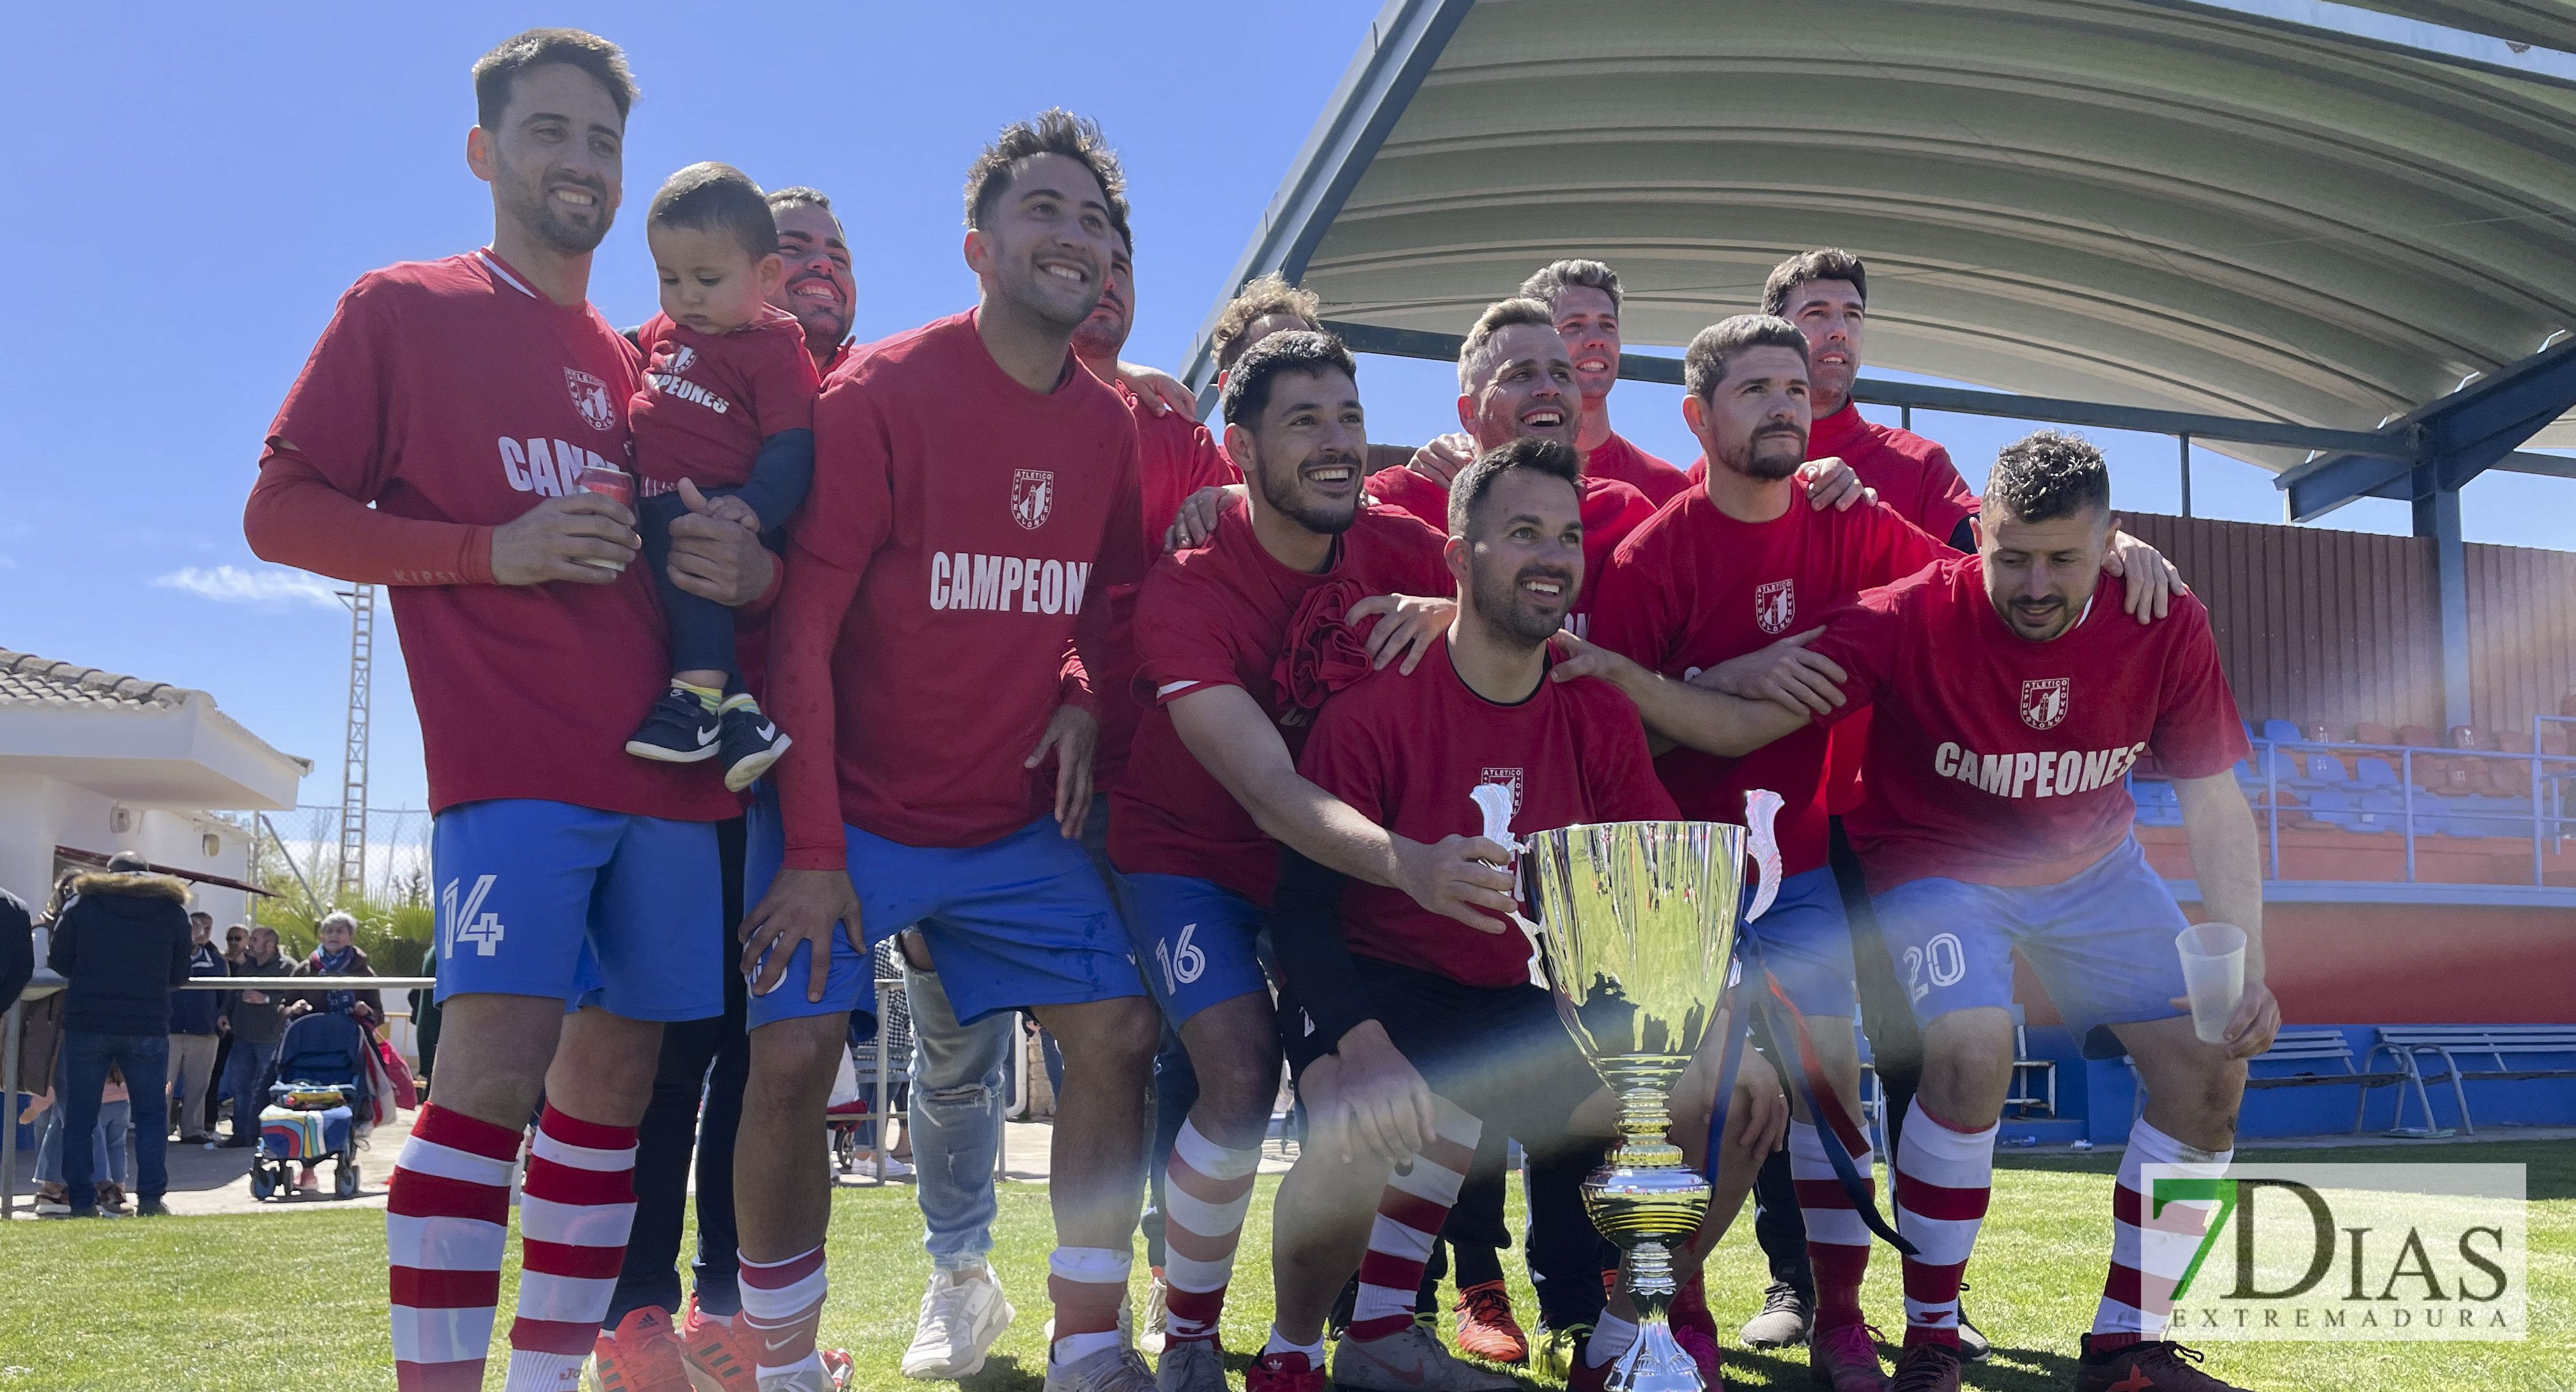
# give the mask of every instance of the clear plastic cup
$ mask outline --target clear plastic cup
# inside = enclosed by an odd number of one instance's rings
[[[580,491],[610,498],[629,510],[634,511],[636,490],[634,477],[623,470],[604,464],[585,465],[577,476],[576,486]],[[605,569],[618,570],[623,568],[608,562],[585,559],[582,563]]]
[[[2213,922],[2190,926],[2176,938],[2195,1035],[2205,1043],[2223,1043],[2227,1027],[2244,994],[2244,965],[2248,938],[2244,930],[2236,925]]]

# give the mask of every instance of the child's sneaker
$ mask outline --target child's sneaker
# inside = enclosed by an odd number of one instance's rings
[[[729,791],[741,792],[768,771],[793,743],[747,694],[736,694],[726,700],[720,715],[721,760],[725,769],[725,785]]]
[[[696,763],[715,756],[723,727],[717,712],[696,694],[675,684],[658,698],[624,748],[629,754],[659,762]]]

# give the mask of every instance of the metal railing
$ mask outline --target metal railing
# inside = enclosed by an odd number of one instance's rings
[[[2327,754],[2347,763],[2348,783],[2359,784],[2363,793],[2397,798],[2404,851],[2405,883],[2419,883],[2419,807],[2455,819],[2506,826],[2528,822],[2531,842],[2531,886],[2546,885],[2546,857],[2562,849],[2568,831],[2569,788],[2576,783],[2576,755],[2540,753],[2543,734],[2552,727],[2565,727],[2576,737],[2576,716],[2534,715],[2531,753],[2309,740],[2252,739],[2260,780],[2267,845],[2266,879],[2281,880],[2281,794],[2286,791],[2303,797],[2297,820],[2310,820],[2314,810],[2303,802],[2327,781],[2307,778],[2304,761],[2307,754]],[[2503,761],[2526,765],[2527,812],[2484,809],[2445,812],[2437,800],[2442,796],[2421,788],[2415,774],[2417,759]],[[2359,779],[2358,757],[2382,758],[2396,765],[2396,785],[2366,784]],[[2285,787],[2280,763],[2285,758],[2299,761]],[[2357,815],[2376,816],[2375,812],[2355,808]]]

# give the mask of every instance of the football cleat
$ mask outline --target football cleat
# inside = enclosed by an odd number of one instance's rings
[[[1330,1374],[1333,1386],[1351,1392],[1518,1392],[1520,1384],[1509,1376],[1480,1369],[1458,1359],[1419,1323],[1407,1323],[1400,1331],[1372,1340],[1358,1340],[1345,1335],[1338,1343],[1331,1359]]]
[[[694,1392],[668,1315],[658,1307],[648,1305],[629,1312],[612,1331],[603,1330],[595,1339],[592,1359],[585,1371],[589,1392]]]
[[[1813,1299],[1790,1284],[1781,1281],[1767,1287],[1763,1308],[1740,1328],[1738,1339],[1749,1348],[1785,1347],[1807,1342],[1812,1329]]]
[[[2193,1367],[2204,1358],[2198,1351],[2163,1340],[2144,1340],[2098,1356],[2091,1348],[2092,1335],[2082,1336],[2074,1384],[2075,1392],[2243,1392],[2235,1386]]]
[[[1464,1353],[1494,1363],[1516,1365],[1525,1363],[1530,1355],[1527,1337],[1518,1325],[1503,1281],[1495,1280],[1459,1290],[1455,1306],[1457,1347]]]
[[[1962,1364],[1956,1349],[1940,1344],[1922,1344],[1906,1348],[1897,1364],[1891,1392],[1960,1392]]]
[[[1247,1371],[1244,1392],[1329,1392],[1329,1385],[1322,1369],[1310,1366],[1307,1356],[1300,1352],[1284,1351],[1263,1354],[1255,1360]]]
[[[1854,1324],[1816,1331],[1810,1338],[1810,1372],[1814,1381],[1831,1387],[1834,1392],[1888,1392],[1889,1381],[1882,1369],[1872,1330],[1866,1325]]]

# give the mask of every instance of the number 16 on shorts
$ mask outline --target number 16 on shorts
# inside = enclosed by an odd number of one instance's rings
[[[1170,1022],[1177,1026],[1213,1004],[1256,991],[1267,992],[1268,981],[1260,962],[1257,941],[1265,916],[1263,910],[1246,898],[1211,881],[1194,877],[1142,873],[1122,876],[1131,940]]]

